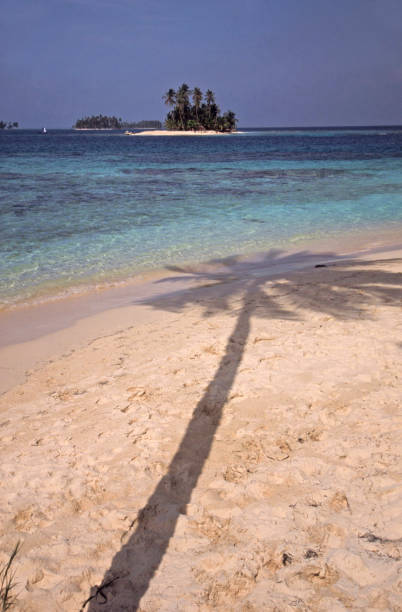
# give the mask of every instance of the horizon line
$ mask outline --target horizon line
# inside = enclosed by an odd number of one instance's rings
[[[297,130],[305,130],[310,129],[314,130],[327,129],[354,129],[397,128],[402,128],[402,124],[395,124],[356,124],[352,125],[348,124],[326,125],[307,125],[303,126],[299,125],[282,125],[278,126],[254,125],[248,125],[238,126],[238,130],[245,129],[290,130],[288,129]],[[0,130],[6,132],[12,132],[18,130],[23,130],[42,129],[44,124],[26,127],[22,126],[16,128]],[[64,130],[75,129],[71,126],[58,126],[58,127],[47,128],[51,130]],[[105,130],[106,131],[119,131],[119,129],[113,130],[114,129]],[[137,128],[140,129],[148,129],[146,128]],[[96,131],[95,127],[93,131]]]

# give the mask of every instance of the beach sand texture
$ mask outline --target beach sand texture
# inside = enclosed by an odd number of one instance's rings
[[[387,259],[343,261],[269,278],[264,274],[239,277],[205,272],[198,275],[205,286],[155,299],[149,305],[162,315],[153,322],[135,325],[96,339],[30,373],[26,381],[1,396],[1,562],[5,562],[18,539],[23,544],[15,564],[18,598],[16,609],[33,612],[81,610],[102,611],[278,611],[401,610],[402,487],[401,482],[402,317],[402,253],[396,251]]]

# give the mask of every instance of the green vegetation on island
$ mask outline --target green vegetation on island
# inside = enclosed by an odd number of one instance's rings
[[[139,128],[158,128],[162,127],[161,122],[153,120],[136,122],[128,122],[114,116],[105,116],[100,114],[96,116],[85,117],[77,120],[73,127],[76,129],[116,129]]]
[[[73,127],[76,129],[121,129],[122,119],[114,116],[105,116],[101,114],[95,116],[86,117],[78,119]]]
[[[143,121],[135,122],[123,122],[122,124],[122,128],[127,129],[141,128],[139,129],[149,128],[158,129],[162,128],[162,125],[161,121],[155,120],[141,120]]]
[[[0,129],[9,129],[18,128],[19,126],[18,122],[8,122],[0,121]]]
[[[191,130],[214,130],[220,132],[231,132],[235,130],[237,120],[234,112],[230,110],[221,115],[219,107],[216,103],[214,93],[209,89],[205,92],[205,97],[200,89],[196,86],[192,91],[187,84],[183,83],[176,92],[174,89],[169,89],[163,98],[167,106],[173,106],[172,110],[168,113],[165,122],[165,127],[169,130],[178,130],[182,131]],[[190,101],[191,96],[192,105]]]

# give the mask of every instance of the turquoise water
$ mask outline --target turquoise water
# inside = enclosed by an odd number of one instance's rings
[[[162,267],[166,264],[204,260],[236,253],[247,253],[271,247],[282,247],[316,238],[336,237],[348,232],[359,232],[389,225],[402,226],[402,128],[361,129],[285,130],[257,130],[226,136],[134,138],[115,132],[78,132],[70,130],[50,130],[46,136],[34,130],[0,131],[0,298],[3,303],[11,303],[67,288],[125,278],[139,271]]]

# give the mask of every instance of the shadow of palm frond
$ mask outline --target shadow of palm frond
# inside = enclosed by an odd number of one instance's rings
[[[236,321],[214,376],[195,408],[184,436],[167,472],[160,480],[147,503],[133,520],[131,537],[115,556],[100,587],[94,587],[84,606],[89,603],[88,611],[131,609],[136,610],[162,560],[174,532],[178,517],[185,512],[211,449],[212,443],[242,359],[249,335],[252,316],[295,321],[302,319],[305,311],[320,313],[344,320],[368,317],[367,306],[376,303],[400,307],[402,302],[402,274],[381,270],[381,261],[344,260],[333,253],[314,254],[306,251],[289,256],[277,251],[270,251],[251,264],[235,256],[196,267],[169,267],[169,271],[178,273],[168,278],[169,283],[176,280],[181,283],[179,290],[145,302],[154,308],[180,313],[187,307],[197,305],[203,309],[203,316],[208,317],[218,312],[230,313]],[[301,277],[294,271],[298,267],[311,267],[310,278]],[[187,289],[182,288],[183,279],[199,283],[198,287]]]

